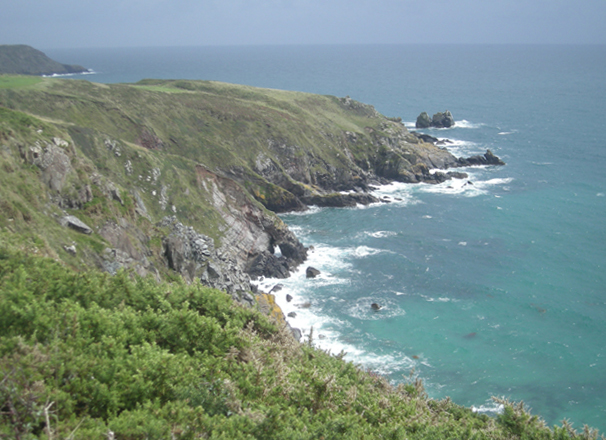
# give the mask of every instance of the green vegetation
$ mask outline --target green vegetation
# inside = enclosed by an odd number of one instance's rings
[[[41,82],[42,80],[41,78],[22,76],[8,76],[0,75],[0,89],[18,88],[22,88],[35,85]]]
[[[83,66],[62,64],[49,58],[42,52],[26,45],[0,45],[0,74],[39,75],[45,75],[75,73],[79,73],[88,71]]]
[[[406,439],[447,438],[502,439],[549,439],[596,438],[592,431],[577,435],[569,426],[548,430],[536,416],[530,416],[521,405],[506,403],[503,414],[493,419],[446,401],[427,400],[420,382],[411,376],[409,381],[394,388],[383,378],[305,344],[296,343],[284,329],[277,328],[258,312],[237,306],[225,293],[176,281],[169,284],[133,277],[123,271],[115,276],[93,272],[73,272],[54,261],[0,248],[0,394],[0,438],[82,439],[105,438],[111,430],[117,439],[214,438],[310,439],[373,438]]]

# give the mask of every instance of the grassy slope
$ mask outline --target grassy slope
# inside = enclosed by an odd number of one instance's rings
[[[284,330],[278,329],[260,313],[239,307],[224,293],[179,282],[168,284],[130,278],[125,272],[113,277],[95,272],[76,273],[48,259],[10,252],[0,247],[0,314],[3,324],[0,328],[0,438],[104,438],[111,430],[117,439],[211,438],[218,439],[340,439],[344,438],[435,439],[512,439],[521,438],[562,439],[577,437],[567,428],[546,429],[538,418],[529,415],[518,405],[507,404],[503,415],[493,419],[446,401],[427,400],[420,382],[411,377],[409,382],[393,388],[385,379],[304,344],[297,344]]]

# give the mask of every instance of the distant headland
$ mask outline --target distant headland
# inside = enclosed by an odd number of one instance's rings
[[[53,60],[40,51],[28,45],[0,45],[0,74],[44,75],[65,74],[74,74],[88,72],[83,66],[63,64]]]

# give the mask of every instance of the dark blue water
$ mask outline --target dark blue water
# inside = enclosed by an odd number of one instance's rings
[[[308,334],[313,325],[314,341],[322,348],[348,351],[348,358],[399,380],[414,367],[432,397],[450,396],[458,403],[484,409],[497,409],[489,398],[494,395],[523,401],[551,425],[567,417],[579,428],[585,423],[606,431],[606,144],[606,46],[296,46],[282,47],[73,50],[46,50],[47,55],[63,62],[83,64],[97,72],[82,78],[99,82],[132,82],[145,78],[209,79],[257,86],[345,96],[372,104],[386,116],[401,116],[410,125],[420,112],[452,111],[458,124],[453,129],[429,131],[436,136],[452,139],[454,153],[467,156],[490,149],[507,162],[507,166],[469,169],[471,185],[459,180],[435,186],[399,184],[379,189],[379,195],[390,197],[393,203],[356,209],[314,209],[305,214],[283,216],[305,244],[316,246],[309,262],[323,272],[318,279],[308,281],[300,271],[287,281],[278,298],[285,312],[297,311],[292,323]],[[384,306],[380,312],[371,311],[373,301]],[[309,301],[313,306],[301,310],[295,305]],[[296,298],[289,304],[284,299],[287,291]]]

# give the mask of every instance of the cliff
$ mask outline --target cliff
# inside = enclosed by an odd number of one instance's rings
[[[408,132],[400,121],[382,116],[371,106],[348,99],[203,81],[167,81],[147,80],[134,84],[103,85],[82,81],[4,76],[0,80],[0,137],[2,172],[0,226],[7,241],[34,243],[37,250],[76,268],[95,267],[114,274],[122,267],[143,275],[169,279],[175,271],[191,282],[197,280],[230,293],[237,300],[252,304],[250,276],[287,277],[291,269],[306,260],[306,250],[275,213],[303,209],[308,205],[345,206],[378,202],[368,191],[372,184],[394,180],[409,182],[437,182],[450,178],[449,173],[428,171],[470,164]]]
[[[88,70],[82,66],[63,64],[51,59],[42,52],[27,45],[0,45],[0,74],[44,75],[79,73],[87,72]]]

